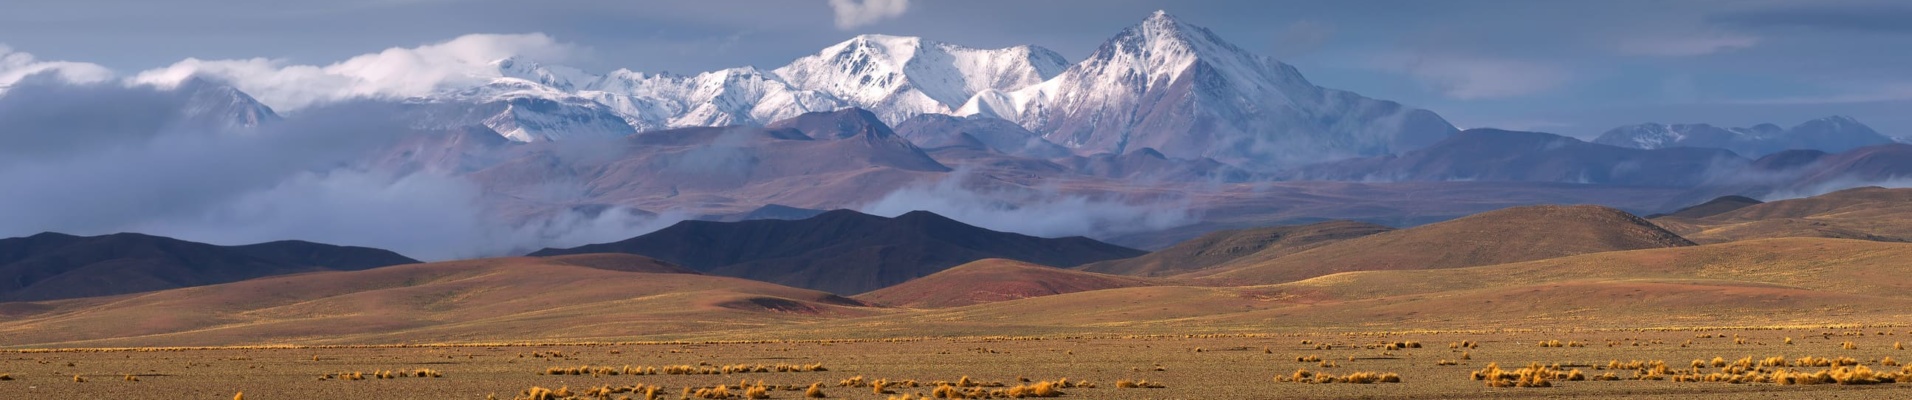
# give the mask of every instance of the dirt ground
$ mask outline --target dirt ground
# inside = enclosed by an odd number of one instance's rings
[[[1610,371],[1631,379],[1634,370],[1605,370],[1610,361],[1663,361],[1676,371],[1690,371],[1693,360],[1787,357],[1848,357],[1876,371],[1900,371],[1896,359],[1912,360],[1912,352],[1894,346],[1912,340],[1908,327],[1821,328],[1778,329],[1515,332],[1280,333],[1209,337],[987,338],[728,343],[650,343],[470,346],[96,350],[0,350],[2,398],[230,399],[242,391],[245,399],[454,399],[515,398],[533,386],[582,392],[595,387],[662,386],[662,398],[679,399],[684,387],[706,387],[738,384],[799,387],[821,382],[828,398],[875,399],[932,394],[934,381],[996,382],[1009,386],[1068,378],[1072,387],[1060,389],[1066,398],[1112,399],[1323,398],[1516,398],[1584,396],[1606,398],[1912,398],[1912,383],[1790,385],[1659,380],[1582,381],[1554,380],[1545,388],[1492,388],[1469,376],[1493,362],[1511,370],[1535,362],[1599,375]],[[740,364],[773,366],[821,364],[827,372],[763,372],[697,375],[544,375],[548,369],[588,366],[620,370],[683,365],[719,367]],[[1401,383],[1299,383],[1275,381],[1300,369],[1342,375],[1359,371],[1399,374]],[[861,376],[866,381],[915,382],[918,386],[894,385],[877,395],[872,387],[841,387],[842,380]],[[441,377],[374,378],[380,370],[414,372],[419,369],[435,370]],[[1163,388],[1119,388],[1120,380],[1146,380]],[[770,398],[803,398],[802,390],[772,390]],[[364,373],[365,380],[336,379],[336,373]],[[1336,366],[1296,361],[1312,355]],[[1537,343],[1557,340],[1567,347],[1542,347]],[[608,396],[645,398],[641,391]],[[1788,367],[1798,371],[1824,370],[1820,367]],[[1408,344],[1389,351],[1383,343]],[[1478,347],[1450,348],[1465,341]],[[1094,388],[1073,385],[1087,380]],[[1459,365],[1437,365],[1444,359]]]

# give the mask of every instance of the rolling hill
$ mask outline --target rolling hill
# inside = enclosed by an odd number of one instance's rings
[[[858,300],[884,305],[913,308],[944,308],[1070,293],[1126,287],[1145,286],[1151,284],[1143,279],[1069,270],[1002,259],[985,259],[964,264],[924,277],[856,296]]]
[[[734,278],[678,273],[674,266],[636,255],[590,255],[547,258],[499,258],[394,266],[358,271],[329,271],[121,296],[23,303],[0,303],[0,342],[11,344],[40,343],[67,346],[188,346],[257,343],[384,343],[579,340],[732,329],[881,313],[853,300],[820,292]]]
[[[983,229],[920,210],[892,218],[869,215],[847,210],[836,210],[803,220],[761,220],[734,222],[685,221],[662,230],[622,241],[567,249],[546,249],[531,254],[537,256],[589,253],[623,253],[644,255],[712,274],[745,278],[842,294],[863,293],[929,275],[960,264],[988,258],[1003,258],[1047,265],[1072,266],[1095,261],[1140,256],[1143,252],[1079,237],[1049,239]]]
[[[1760,238],[1807,237],[1841,238],[1912,243],[1912,189],[1891,189],[1876,187],[1866,187],[1839,191],[1812,197],[1776,201],[1758,204],[1697,218],[1661,217],[1656,222],[1696,241],[1712,243]]]
[[[1339,241],[1361,237],[1394,230],[1386,226],[1350,221],[1331,221],[1313,224],[1222,231],[1210,233],[1140,257],[1091,263],[1075,268],[1083,271],[1132,276],[1165,276],[1191,272],[1236,263],[1249,263],[1265,261]]]
[[[337,246],[299,241],[281,241],[241,246],[220,246],[141,234],[127,233],[85,237],[54,233],[43,233],[29,237],[0,239],[0,301],[44,300],[115,295],[238,281],[267,276],[330,270],[360,270],[382,266],[413,263],[417,261],[386,250],[359,247]]]
[[[1185,275],[1209,284],[1232,285],[1280,283],[1351,271],[1441,269],[1507,263],[1610,251],[1689,246],[1693,243],[1640,218],[1619,210],[1596,206],[1530,206],[1491,211],[1449,221],[1370,235],[1334,243],[1257,263],[1241,264],[1225,269],[1212,269]]]
[[[1299,328],[1314,332],[1391,330],[1404,328],[1477,330],[1576,327],[1580,328],[1734,326],[1846,323],[1856,320],[1897,320],[1912,316],[1912,268],[1897,260],[1912,256],[1912,244],[1816,238],[1785,238],[1717,244],[1594,253],[1525,262],[1432,270],[1394,270],[1347,272],[1280,284],[1236,287],[1142,286],[1080,292],[844,320],[830,325],[752,332],[801,338],[839,338],[878,335],[976,335],[1185,334],[1193,332],[1259,333],[1281,328]],[[738,334],[724,331],[713,337]]]

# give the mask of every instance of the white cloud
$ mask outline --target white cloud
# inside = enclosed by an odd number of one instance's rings
[[[1675,57],[1698,56],[1753,47],[1760,42],[1760,37],[1731,33],[1710,32],[1712,33],[1695,33],[1680,35],[1640,36],[1622,41],[1619,45],[1619,50],[1626,54]]]
[[[31,53],[15,52],[8,45],[0,44],[0,91],[29,76],[46,73],[70,83],[94,83],[111,79],[115,73],[105,67],[91,63],[37,60]]]
[[[1430,86],[1447,97],[1463,100],[1494,99],[1518,97],[1539,93],[1559,87],[1571,80],[1571,73],[1564,68],[1550,64],[1525,60],[1441,54],[1431,55],[1380,57],[1379,66],[1383,69],[1406,74]]]
[[[835,23],[838,28],[847,30],[871,24],[885,19],[898,17],[908,10],[909,0],[829,0],[829,4],[835,13]]]
[[[479,85],[501,76],[490,63],[507,57],[520,56],[542,61],[563,61],[578,52],[577,46],[558,42],[543,34],[470,34],[445,42],[409,48],[392,48],[324,66],[290,64],[283,60],[258,58],[238,60],[210,60],[188,59],[168,67],[140,72],[132,82],[169,87],[196,75],[224,81],[250,94],[267,105],[283,111],[343,100],[371,98],[400,98],[426,95],[448,87]]]

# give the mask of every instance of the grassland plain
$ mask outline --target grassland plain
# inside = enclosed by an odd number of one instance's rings
[[[804,388],[817,383],[828,398],[859,399],[921,398],[938,390],[937,382],[974,382],[984,390],[1003,390],[1032,381],[1069,380],[1062,397],[1104,399],[1322,398],[1515,398],[1581,396],[1608,398],[1905,398],[1912,395],[1912,383],[1782,385],[1771,383],[1680,382],[1676,376],[1732,371],[1733,365],[1713,366],[1713,360],[1837,358],[1881,372],[1903,371],[1897,360],[1912,358],[1900,345],[1912,337],[1912,329],[1904,326],[1821,326],[1643,330],[1579,331],[1268,333],[1238,335],[894,339],[861,341],[798,341],[335,347],[246,347],[179,349],[9,350],[0,354],[0,372],[15,378],[0,385],[7,398],[225,399],[243,391],[246,399],[514,399],[535,386],[582,395],[596,388],[657,387],[661,398],[680,399],[684,389],[728,385],[734,395],[751,386],[764,385],[770,398],[804,398]],[[1578,371],[1589,380],[1556,379],[1546,387],[1490,387],[1470,375],[1491,365],[1513,369],[1535,363]],[[1396,373],[1400,383],[1299,383],[1278,381],[1301,370],[1340,377],[1357,372]],[[821,365],[822,372],[722,372],[727,366]],[[1762,375],[1782,370],[1808,373],[1836,369],[1790,363],[1784,367],[1756,367]],[[438,372],[441,377],[376,378],[381,371],[409,372],[422,369]],[[1163,388],[1122,388],[1118,381],[1146,381]],[[712,370],[712,374],[670,374],[673,368]],[[1651,367],[1629,367],[1625,364],[1669,366],[1654,379]],[[579,367],[588,372],[576,375],[548,372]],[[880,380],[888,382],[882,395],[868,383]],[[643,391],[605,396],[645,398]],[[1591,380],[1611,372],[1619,381]],[[337,378],[357,372],[366,380]]]

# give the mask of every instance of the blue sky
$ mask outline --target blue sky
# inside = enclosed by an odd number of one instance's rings
[[[774,67],[859,33],[908,35],[978,47],[1035,44],[1075,59],[1086,55],[1104,40],[1159,8],[1211,29],[1241,47],[1292,63],[1318,84],[1432,109],[1461,126],[1539,130],[1587,137],[1618,125],[1640,122],[1704,122],[1735,126],[1766,122],[1788,125],[1827,115],[1851,115],[1892,136],[1912,133],[1912,2],[1875,0],[1359,1],[928,0],[512,1],[488,0],[340,0],[336,1],[142,0],[10,0],[0,5],[0,43],[42,59],[92,62],[125,73],[163,67],[189,57],[208,59],[266,58],[321,65],[388,48],[440,42],[471,33],[540,33],[581,48],[567,63],[595,71],[615,69],[691,72],[746,65]]]

